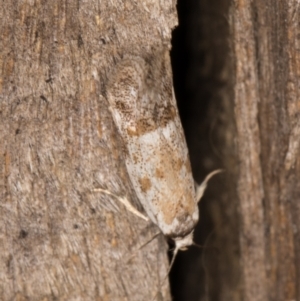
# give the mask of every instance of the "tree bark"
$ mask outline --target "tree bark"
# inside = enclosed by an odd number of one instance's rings
[[[168,267],[166,255],[167,246],[162,236],[140,249],[157,231],[156,227],[145,222],[127,210],[117,199],[93,190],[99,188],[106,189],[118,196],[127,198],[142,212],[129,180],[123,158],[124,144],[112,120],[107,101],[107,83],[120,62],[128,55],[138,56],[147,62],[170,49],[171,30],[177,23],[174,1],[53,1],[49,2],[37,1],[5,1],[0,7],[0,142],[0,300],[150,300],[157,294],[157,300],[171,300],[167,285],[162,283]],[[186,0],[185,9],[190,12],[190,24],[186,29],[188,68],[178,77],[176,68],[183,60],[182,54],[173,56],[175,87],[190,153],[195,178],[199,183],[210,170],[223,166],[227,173],[212,181],[201,204],[201,220],[195,236],[196,242],[204,245],[204,251],[191,250],[179,255],[173,276],[175,300],[256,300],[300,300],[300,212],[299,157],[300,129],[299,114],[300,52],[299,1],[262,0],[211,0],[195,2]],[[173,84],[169,71],[158,75],[157,81]],[[186,92],[182,94],[181,87],[186,87]]]
[[[139,251],[138,247],[150,239],[158,230],[130,212],[115,198],[93,190],[103,188],[120,197],[127,197],[138,209],[142,210],[131,186],[123,160],[123,142],[114,125],[106,98],[106,84],[119,62],[127,55],[133,55],[149,61],[163,51],[168,52],[170,48],[171,30],[177,23],[175,1],[36,1],[4,1],[0,7],[1,33],[0,59],[2,71],[0,79],[0,115],[1,192],[0,213],[0,300],[151,300],[157,293],[161,300],[171,300],[167,284],[162,282],[167,272],[168,264],[165,240],[161,236]],[[168,59],[164,64],[169,71],[154,80],[172,86],[171,67]],[[130,255],[134,255],[128,263]]]
[[[237,127],[238,155],[240,163],[238,174],[238,195],[240,207],[240,238],[243,278],[244,300],[299,300],[300,267],[299,254],[300,241],[299,236],[300,223],[299,214],[299,202],[300,190],[298,178],[300,174],[299,147],[300,138],[299,107],[300,60],[299,51],[299,3],[282,1],[257,1],[252,2],[244,1],[235,1],[235,9],[232,23],[236,64],[235,109]]]

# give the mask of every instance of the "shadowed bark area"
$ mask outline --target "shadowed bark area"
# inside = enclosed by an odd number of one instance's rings
[[[188,251],[180,253],[171,276],[171,287],[175,300],[240,300],[240,284],[237,202],[236,190],[233,169],[236,165],[235,148],[233,142],[235,131],[233,104],[233,64],[230,52],[230,32],[229,15],[230,1],[190,1],[178,1],[179,27],[174,30],[172,56],[175,90],[190,153],[193,171],[196,180],[199,184],[209,172],[218,168],[225,168],[225,173],[217,175],[209,182],[207,190],[200,204],[200,219],[195,234],[195,242],[203,248],[192,247]]]
[[[192,249],[185,254],[180,254],[172,275],[174,300],[300,300],[299,287],[299,199],[300,193],[299,180],[299,145],[300,141],[299,114],[299,73],[300,69],[299,38],[300,11],[298,1],[218,1],[190,1],[178,2],[179,28],[175,30],[173,38],[174,43],[173,56],[175,90],[190,151],[193,170],[196,179],[200,182],[211,169],[223,167],[226,172],[212,180],[200,205],[201,218],[196,231],[196,242],[205,246],[203,250]]]

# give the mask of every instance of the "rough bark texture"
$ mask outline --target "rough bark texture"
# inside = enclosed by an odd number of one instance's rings
[[[157,300],[171,300],[166,284],[161,288],[162,279],[167,270],[166,245],[162,236],[142,249],[137,249],[158,230],[127,211],[115,198],[92,190],[100,186],[120,196],[126,196],[141,210],[126,173],[123,157],[123,142],[113,123],[106,100],[106,83],[119,61],[128,54],[141,57],[147,61],[161,51],[170,47],[171,30],[176,24],[175,1],[137,1],[4,1],[0,8],[0,215],[0,300],[150,300],[158,291]],[[172,276],[174,300],[218,300],[231,301],[300,300],[300,183],[300,120],[299,116],[300,82],[300,1],[263,0],[179,0],[180,27],[175,30],[172,54],[175,87],[190,152],[195,179],[199,182],[214,168],[225,167],[226,173],[213,179],[201,204],[201,220],[194,236],[197,243],[204,245],[203,251],[193,249],[180,254]],[[157,78],[171,84],[172,78]],[[135,256],[126,263],[133,251]]]
[[[157,54],[157,49],[170,49],[171,30],[177,23],[175,1],[83,1],[5,1],[0,6],[0,64],[1,68],[0,87],[0,142],[1,197],[0,211],[0,300],[151,300],[156,293],[164,300],[171,300],[166,283],[160,288],[168,266],[166,254],[167,247],[164,239],[160,237],[141,250],[137,250],[139,246],[150,238],[157,230],[128,211],[114,198],[92,190],[99,187],[106,189],[119,196],[126,197],[139,207],[126,173],[123,157],[123,143],[112,121],[106,98],[106,84],[116,65],[126,55],[130,54],[150,60]],[[172,86],[172,77],[155,79]],[[125,261],[133,251],[135,255],[130,262]]]
[[[299,112],[300,64],[299,41],[299,1],[262,1],[235,1],[232,24],[236,65],[235,106],[237,129],[237,148],[240,165],[238,175],[238,193],[240,208],[240,231],[241,259],[243,274],[244,300],[300,300],[299,288],[300,276],[299,246],[300,248],[299,232],[300,228],[299,209],[300,188],[299,183],[300,170],[299,159],[300,125]]]

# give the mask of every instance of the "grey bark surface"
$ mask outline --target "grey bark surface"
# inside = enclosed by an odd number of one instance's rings
[[[142,249],[137,249],[157,232],[157,228],[129,212],[116,198],[94,191],[95,188],[104,188],[119,196],[128,198],[138,209],[142,210],[131,186],[123,160],[123,142],[113,123],[106,97],[106,84],[116,65],[127,55],[139,56],[149,62],[159,53],[158,49],[169,50],[172,29],[177,23],[175,1],[9,1],[1,3],[0,14],[0,142],[0,300],[151,300],[157,292],[161,300],[171,300],[166,282],[161,286],[168,267],[167,246],[163,237],[158,238]],[[172,86],[171,67],[167,60],[166,65],[169,71],[156,80]],[[125,260],[134,254],[130,261]]]

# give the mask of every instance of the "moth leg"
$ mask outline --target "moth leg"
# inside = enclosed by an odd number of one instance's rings
[[[92,191],[102,192],[109,195],[113,196],[121,202],[127,209],[129,211],[139,217],[146,221],[150,221],[148,220],[150,219],[141,213],[135,208],[132,205],[125,197],[120,197],[114,194],[107,190],[99,188],[95,189]]]

